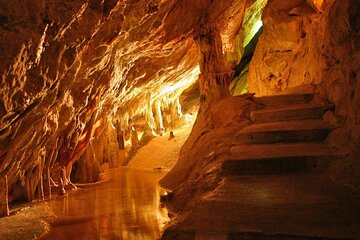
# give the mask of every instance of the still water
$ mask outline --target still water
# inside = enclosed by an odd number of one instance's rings
[[[53,222],[51,230],[43,239],[60,240],[69,240],[74,239],[78,240],[107,239],[116,240],[120,239],[129,240],[146,240],[159,239],[162,230],[168,218],[166,209],[160,208],[160,196],[164,191],[159,187],[158,181],[167,173],[124,168],[110,170],[110,175],[112,181],[85,189],[81,189],[70,193],[63,198],[51,200],[49,204],[55,214],[58,218]]]

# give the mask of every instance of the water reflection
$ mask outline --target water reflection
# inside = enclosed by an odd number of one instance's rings
[[[111,182],[84,190],[80,190],[72,193],[63,198],[52,200],[50,203],[51,208],[59,218],[53,222],[53,227],[49,234],[43,238],[52,240],[61,239],[133,239],[139,240],[158,239],[165,222],[168,220],[166,210],[161,208],[159,199],[163,191],[158,185],[158,181],[163,177],[165,173],[139,170],[124,168],[112,170],[110,174],[113,180]]]

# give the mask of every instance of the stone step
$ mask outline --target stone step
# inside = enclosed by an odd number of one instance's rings
[[[266,106],[282,105],[291,104],[305,104],[310,102],[313,98],[314,94],[288,94],[286,95],[274,95],[270,96],[254,97],[253,100],[258,104]]]
[[[235,145],[254,144],[284,142],[284,143],[297,142],[315,142],[324,140],[330,132],[330,127],[327,123],[322,120],[314,119],[309,120],[295,120],[275,122],[256,123],[242,129],[236,136],[235,140],[233,144]]]
[[[331,160],[335,159],[341,156],[338,151],[322,143],[279,143],[277,144],[261,144],[237,146],[233,146],[230,151],[230,157],[222,165],[222,170],[225,175],[246,175],[269,174],[278,174],[300,172],[320,172],[326,169],[329,165]]]
[[[294,105],[282,105],[270,107],[266,107],[260,110],[252,111],[250,115],[252,120],[255,122],[270,122],[283,121],[292,120],[313,119],[317,119],[321,118],[326,111],[334,109],[334,105],[330,104],[326,105],[304,104],[296,104]]]

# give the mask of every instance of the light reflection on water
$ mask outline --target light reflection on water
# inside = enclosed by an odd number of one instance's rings
[[[73,239],[120,239],[139,240],[158,239],[166,221],[168,220],[166,209],[160,208],[160,196],[165,191],[158,186],[158,181],[166,174],[163,172],[146,171],[124,168],[111,170],[110,175],[113,180],[108,183],[70,193],[66,197],[52,200],[49,204],[54,212],[59,218],[54,222],[53,227],[49,233],[44,239],[58,240]]]

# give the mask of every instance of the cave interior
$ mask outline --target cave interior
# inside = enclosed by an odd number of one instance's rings
[[[109,172],[127,175],[124,168],[160,172],[161,177],[150,184],[161,186],[162,191],[153,206],[166,208],[166,224],[158,234],[163,239],[360,239],[360,2],[356,0],[66,0],[0,0],[0,218],[0,235],[7,239],[31,239],[42,236],[46,239],[91,239],[97,234],[76,238],[65,235],[55,227],[65,224],[76,229],[80,220],[73,216],[62,223],[53,216],[39,219],[47,224],[40,232],[33,233],[30,225],[20,233],[12,217],[25,221],[20,210],[30,208],[40,212],[39,206],[55,199],[63,199],[79,191],[94,191],[102,182],[120,180]],[[99,239],[155,239],[153,235],[141,238],[137,235],[117,235],[113,233]],[[142,180],[136,179],[133,184],[117,184],[112,188],[138,188]],[[140,179],[153,179],[152,173],[142,173]]]

